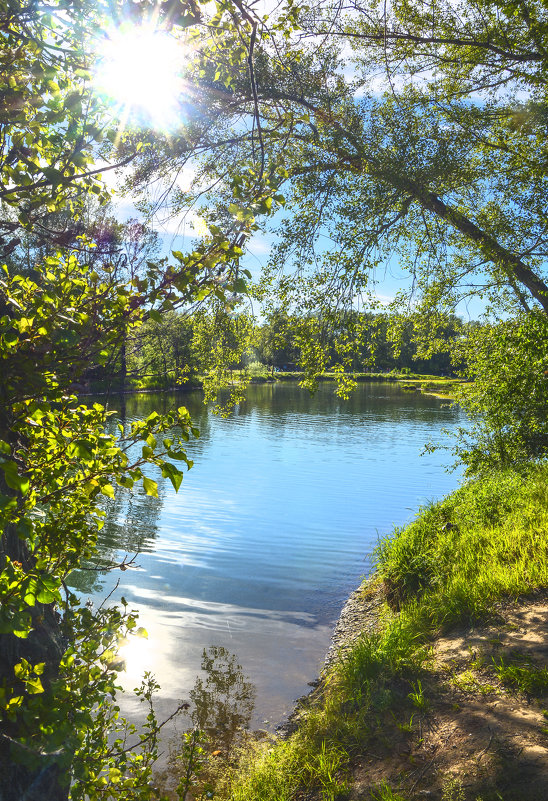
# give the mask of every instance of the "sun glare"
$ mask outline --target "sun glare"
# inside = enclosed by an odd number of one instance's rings
[[[99,91],[120,107],[123,123],[133,120],[159,128],[171,129],[177,126],[179,119],[180,100],[183,89],[182,69],[185,61],[185,44],[171,35],[146,27],[132,27],[118,29],[111,33],[101,50],[98,69],[95,83]]]

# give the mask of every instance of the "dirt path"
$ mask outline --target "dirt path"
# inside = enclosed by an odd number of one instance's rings
[[[421,692],[407,722],[385,721],[379,728],[379,736],[368,751],[355,759],[352,768],[352,789],[348,801],[365,801],[372,798],[383,798],[379,789],[385,782],[394,793],[389,799],[429,799],[439,801],[548,801],[548,600],[541,600],[497,607],[498,624],[453,632],[433,643],[432,660],[421,681]]]

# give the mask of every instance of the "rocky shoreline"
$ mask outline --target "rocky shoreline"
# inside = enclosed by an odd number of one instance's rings
[[[309,693],[296,699],[295,707],[287,719],[276,727],[276,734],[285,739],[298,728],[300,718],[302,713],[317,696],[321,694],[324,680],[335,661],[343,656],[357,638],[364,633],[371,633],[377,630],[383,598],[382,591],[379,587],[375,587],[373,581],[369,580],[352,592],[342,609],[334,629],[329,648],[319,677],[308,684],[313,688]]]
[[[349,649],[355,639],[365,632],[371,633],[377,629],[381,607],[383,602],[382,591],[378,588],[374,588],[371,580],[355,590],[348,598],[342,610],[334,629],[329,648],[326,655],[321,676],[325,675],[336,659],[343,655],[345,651]]]

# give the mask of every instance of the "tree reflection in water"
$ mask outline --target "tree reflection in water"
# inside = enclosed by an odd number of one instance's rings
[[[167,770],[157,777],[163,798],[182,800],[213,798],[215,786],[233,762],[238,749],[246,735],[254,708],[256,691],[254,684],[246,678],[236,656],[221,646],[212,646],[203,650],[201,665],[204,676],[198,676],[190,693],[191,707],[189,714],[194,726],[171,744]]]
[[[189,694],[194,707],[191,716],[196,727],[206,732],[216,745],[228,755],[238,732],[248,728],[255,702],[255,687],[243,674],[242,667],[238,664],[236,655],[229,653],[223,646],[213,646],[203,651],[201,666],[206,675],[205,682],[201,677],[197,678],[193,689]]]

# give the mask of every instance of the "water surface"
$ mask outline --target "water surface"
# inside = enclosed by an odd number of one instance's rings
[[[218,644],[237,654],[244,671],[258,687],[254,725],[273,726],[281,720],[318,672],[329,643],[332,627],[348,594],[370,570],[371,556],[379,537],[411,519],[420,505],[454,490],[460,475],[443,470],[450,457],[443,450],[421,456],[425,442],[443,439],[442,429],[456,428],[462,413],[435,398],[407,392],[391,383],[362,383],[348,401],[335,398],[332,384],[323,384],[314,397],[294,384],[252,385],[247,401],[227,419],[216,418],[203,406],[200,393],[126,397],[123,417],[128,421],[172,406],[187,405],[201,431],[200,439],[188,445],[189,454],[195,463],[176,495],[169,483],[160,481],[158,499],[145,496],[141,490],[115,498],[100,543],[105,555],[139,551],[138,568],[117,574],[120,584],[111,597],[116,601],[123,595],[140,613],[140,623],[149,631],[149,640],[137,640],[125,650],[129,668],[122,680],[129,689],[137,684],[143,669],[153,670],[161,686],[161,711],[169,711],[174,701],[187,697],[197,675],[203,648]],[[97,601],[113,588],[115,577],[110,574],[85,587],[85,576],[78,579]]]

